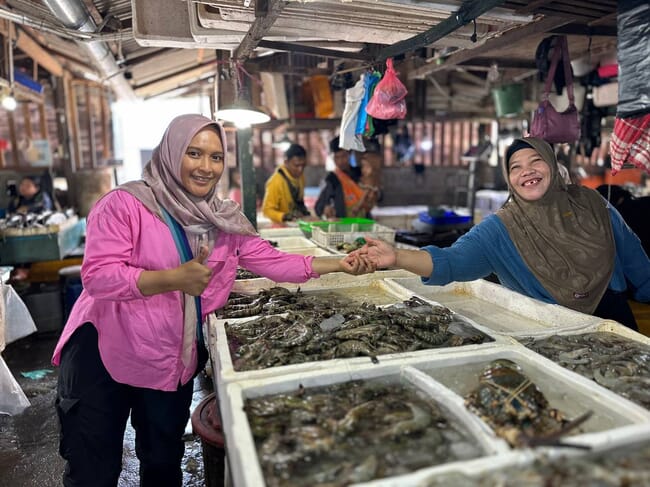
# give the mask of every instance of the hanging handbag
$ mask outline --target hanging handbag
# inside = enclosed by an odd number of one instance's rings
[[[580,139],[580,123],[578,110],[575,105],[573,80],[569,58],[566,36],[560,36],[555,46],[551,66],[546,79],[542,100],[534,114],[530,132],[530,136],[541,138],[550,143],[573,143]],[[564,112],[557,112],[548,99],[552,81],[561,56],[563,60],[569,102],[569,106]]]

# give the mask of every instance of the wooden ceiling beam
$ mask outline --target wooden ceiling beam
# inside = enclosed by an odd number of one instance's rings
[[[0,32],[3,36],[7,36],[11,31],[11,36],[15,41],[17,49],[18,48],[30,57],[37,63],[54,76],[62,77],[64,68],[60,62],[32,38],[22,29],[15,26],[12,22],[7,21],[5,22],[0,22]]]
[[[240,44],[234,52],[232,57],[238,61],[242,62],[248,59],[260,42],[267,34],[288,3],[288,0],[269,0],[267,13],[263,16],[257,17],[251,26]]]
[[[190,69],[167,78],[134,88],[134,92],[138,96],[145,98],[156,96],[183,86],[191,82],[197,81],[215,75],[216,71],[216,66],[213,61],[205,65]]]
[[[438,65],[433,63],[415,69],[409,72],[408,79],[420,79],[431,73],[445,69],[449,66],[458,65],[478,57],[499,49],[506,49],[533,35],[542,34],[567,24],[571,23],[572,19],[553,17],[546,17],[538,21],[508,31],[499,36],[488,39],[485,43],[473,49],[467,49],[459,51],[445,58],[443,63]]]

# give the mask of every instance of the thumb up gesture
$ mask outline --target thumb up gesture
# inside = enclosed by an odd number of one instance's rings
[[[208,246],[201,246],[198,255],[193,259],[181,265],[176,269],[179,289],[188,294],[194,296],[198,296],[204,291],[208,284],[212,274],[211,269],[203,264],[208,255]]]

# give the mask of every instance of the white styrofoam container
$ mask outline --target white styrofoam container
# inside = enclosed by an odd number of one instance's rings
[[[279,228],[268,228],[260,229],[259,232],[260,237],[267,239],[273,239],[277,237],[284,237],[295,236],[304,237],[304,233],[302,231],[299,227],[283,227]]]
[[[228,340],[224,323],[255,319],[255,317],[236,319],[216,319],[211,316],[208,320],[208,345],[213,362],[213,367],[218,382],[228,382],[257,379],[316,371],[325,372],[331,368],[345,363],[352,367],[373,365],[371,357],[365,356],[340,358],[291,364],[246,371],[235,371],[228,344]],[[508,344],[503,337],[490,335],[490,331],[470,321],[472,326],[490,336],[494,341],[477,344],[469,344],[458,347],[441,347],[425,349],[415,351],[378,355],[377,360],[381,363],[406,360],[410,358],[425,357],[458,353],[459,350],[479,350],[485,348],[492,348]]]
[[[485,429],[480,421],[463,408],[458,408],[455,402],[448,400],[449,396],[438,384],[409,367],[403,367],[398,364],[387,364],[368,368],[356,369],[343,363],[332,366],[325,372],[313,371],[290,376],[244,381],[221,385],[218,395],[230,471],[234,485],[240,487],[251,486],[260,487],[265,485],[252,435],[244,409],[245,399],[297,390],[300,386],[310,388],[364,379],[388,378],[409,383],[431,397],[444,411],[447,417],[455,419],[457,423],[464,426],[466,430],[477,443],[486,455],[506,454],[509,449],[505,443]]]
[[[304,283],[286,283],[278,282],[265,278],[252,279],[243,281],[236,281],[232,289],[235,293],[253,294],[258,292],[262,289],[266,289],[278,285],[294,291],[299,288],[304,291],[311,290],[315,290],[320,291],[328,289],[333,289],[345,287],[358,287],[367,286],[377,281],[381,281],[393,277],[414,277],[413,273],[403,270],[389,270],[385,271],[379,271],[369,274],[354,276],[344,273],[332,273],[326,274],[317,279],[312,279]],[[410,296],[416,293],[403,289],[396,292],[401,295],[406,293]]]
[[[478,385],[478,377],[483,368],[492,361],[498,359],[510,359],[519,365],[527,377],[537,385],[549,402],[550,407],[556,408],[570,418],[576,418],[590,409],[595,414],[579,427],[583,433],[566,437],[563,441],[595,447],[602,447],[614,440],[623,440],[630,432],[629,425],[650,424],[650,411],[643,408],[583,377],[578,375],[523,347],[514,345],[510,346],[486,347],[470,352],[460,350],[454,355],[446,355],[440,360],[445,360],[444,364],[428,363],[422,359],[409,359],[404,362],[423,371],[450,389],[462,399]]]
[[[584,314],[556,304],[548,304],[512,291],[500,285],[482,279],[465,282],[454,282],[444,286],[431,286],[423,284],[419,277],[388,279],[391,283],[398,287],[403,287],[426,298],[436,301],[458,313],[490,329],[493,333],[511,336],[527,336],[538,333],[542,334],[556,331],[577,329],[602,322],[602,318]]]
[[[552,450],[540,449],[536,451],[526,450],[503,455],[482,458],[462,463],[458,462],[420,471],[401,479],[407,482],[397,483],[391,483],[390,479],[358,484],[359,487],[389,487],[426,486],[431,480],[435,479],[439,485],[454,485],[460,480],[453,475],[457,473],[467,476],[463,480],[472,481],[479,485],[481,479],[485,480],[485,476],[509,468],[528,468],[537,458],[542,457],[551,461],[556,458],[577,457],[587,457],[601,454],[616,453],[622,448],[630,449],[650,441],[650,424],[632,425],[623,428],[629,430],[627,435],[612,439],[610,443],[604,443],[593,448],[588,452],[576,449],[556,449]]]
[[[333,254],[327,250],[320,247],[314,246],[315,247],[303,248],[293,248],[279,249],[285,252],[291,254],[297,254],[306,256],[327,257],[335,257],[340,260],[340,257]]]
[[[210,314],[207,324],[208,345],[213,361],[215,376],[219,382],[230,382],[240,380],[258,379],[308,371],[326,371],[331,367],[343,363],[349,363],[351,367],[371,364],[371,358],[365,356],[341,358],[322,361],[314,361],[247,371],[235,371],[228,343],[225,324],[255,319],[257,317],[219,319]],[[317,287],[313,285],[309,288],[296,285],[284,287],[294,290],[300,287],[303,292],[330,290],[336,289],[339,293],[352,297],[359,289],[370,289],[378,293],[374,304],[379,305],[394,304],[408,299],[414,295],[407,290],[388,287],[383,279],[372,279],[375,273],[351,279],[339,278],[336,286]],[[440,347],[407,352],[379,355],[378,359],[383,363],[410,357],[428,356],[440,354],[455,353],[460,349],[473,350],[511,344],[511,339],[493,333],[485,327],[457,314],[456,319],[467,323],[495,340],[478,344],[470,344],[459,347]],[[262,289],[269,287],[267,279],[252,279],[234,282],[233,292],[242,292],[246,288],[246,294],[256,294]]]
[[[599,322],[578,328],[559,329],[551,331],[547,330],[524,335],[517,335],[517,338],[522,339],[528,338],[541,339],[547,338],[553,335],[573,335],[597,332],[609,332],[634,341],[650,346],[650,338],[623,325],[613,320],[605,320],[598,318]],[[517,339],[513,337],[513,342],[520,343]]]
[[[318,247],[314,242],[308,239],[303,236],[281,236],[271,238],[268,240],[276,243],[276,247],[280,250],[296,249],[300,249]]]

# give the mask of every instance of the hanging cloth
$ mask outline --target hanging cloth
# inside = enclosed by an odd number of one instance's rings
[[[345,91],[346,102],[341,121],[339,147],[346,150],[356,150],[364,153],[365,148],[361,138],[356,136],[355,132],[359,110],[365,91],[365,74],[362,74],[360,80],[351,88]]]
[[[611,166],[612,175],[615,175],[618,171],[622,169],[624,163],[628,162],[650,174],[650,113],[639,117],[631,118],[615,118],[614,129],[610,142]]]
[[[359,110],[356,127],[355,134],[363,136],[365,134],[367,118],[369,117],[366,111],[366,107],[371,97],[375,87],[381,78],[381,74],[375,71],[370,74],[365,76],[364,81],[364,95],[360,105]]]
[[[190,363],[192,354],[192,345],[195,337],[197,341],[197,371],[203,368],[208,358],[208,353],[205,347],[202,325],[202,312],[200,296],[190,296],[184,292],[184,326],[183,331],[182,354],[181,358],[184,366],[188,367]],[[186,234],[182,227],[171,215],[165,208],[160,207],[165,220],[171,232],[182,263],[185,263],[194,258]]]

